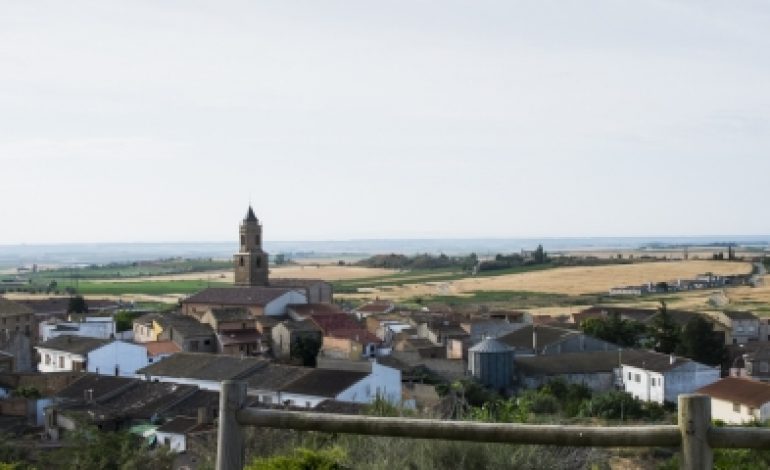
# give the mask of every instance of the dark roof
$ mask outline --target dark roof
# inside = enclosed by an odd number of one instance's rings
[[[3,297],[0,297],[0,317],[5,316],[25,315],[34,314],[34,310],[23,304],[11,301]]]
[[[135,384],[121,393],[99,401],[100,406],[111,410],[114,414],[134,419],[149,420],[156,414],[161,412],[185,398],[192,395],[198,388],[192,385],[185,385],[167,382],[151,382],[136,380]]]
[[[251,205],[249,205],[247,212],[244,218],[244,222],[257,222],[258,220],[255,214]]]
[[[240,307],[226,307],[224,308],[215,308],[211,309],[211,315],[219,322],[249,320],[253,320],[254,318],[248,311],[246,308]]]
[[[714,398],[743,404],[758,408],[766,403],[770,402],[770,384],[757,381],[746,378],[736,377],[725,377],[718,381],[697,390],[695,393],[704,394]]]
[[[555,355],[527,356],[518,356],[514,358],[516,368],[529,375],[555,375],[576,373],[580,374],[587,373],[612,372],[616,368],[620,367],[620,356],[618,351],[599,351],[595,352],[586,352],[566,353]],[[620,354],[626,357],[636,354],[637,350],[623,350]]]
[[[575,331],[557,327],[545,325],[540,325],[536,327],[536,337],[537,347],[539,350],[550,345],[558,343],[570,336],[580,334]],[[533,343],[533,326],[529,325],[498,338],[499,341],[517,349],[532,349]]]
[[[235,379],[247,376],[250,371],[264,366],[265,360],[256,358],[241,358],[230,356],[202,353],[179,352],[159,362],[138,370],[137,374],[168,377],[218,381]]]
[[[293,366],[271,363],[267,363],[264,367],[254,370],[245,378],[250,388],[265,390],[278,390],[292,382],[306,375],[315,369],[305,367]]]
[[[638,351],[633,355],[621,353],[621,364],[657,372],[666,372],[681,366],[685,364],[693,362],[689,359],[672,355],[664,354],[652,351]]]
[[[747,311],[724,311],[723,313],[732,320],[758,320],[757,316],[751,312]]]
[[[169,314],[163,316],[157,320],[163,327],[165,329],[172,328],[186,337],[195,336],[209,336],[214,335],[212,327],[206,323],[202,323],[193,317],[185,315],[175,314]]]
[[[204,304],[227,305],[260,306],[265,305],[291,290],[286,288],[274,287],[251,286],[249,287],[240,287],[208,288],[193,295],[182,301],[183,304],[188,303],[199,303]]]
[[[78,401],[83,401],[85,398],[85,394],[89,389],[93,400],[98,400],[120,392],[128,388],[139,380],[135,379],[93,374],[83,374],[83,376],[60,391],[55,395],[59,398]]]
[[[197,416],[198,408],[205,408],[208,410],[214,410],[219,408],[219,392],[215,391],[203,390],[198,389],[193,393],[176,403],[165,409],[161,414],[168,417],[183,416]]]
[[[112,340],[94,338],[68,335],[52,338],[36,347],[62,351],[69,352],[74,354],[85,355],[92,351],[110,343]]]
[[[283,392],[326,397],[333,398],[342,392],[346,390],[369,375],[368,373],[362,372],[343,370],[321,369],[311,369],[310,372],[284,386],[281,390]]]

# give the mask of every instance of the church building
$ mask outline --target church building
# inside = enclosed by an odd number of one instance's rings
[[[332,303],[332,286],[323,280],[305,279],[269,279],[269,255],[262,248],[263,239],[262,226],[250,205],[239,229],[239,252],[233,255],[234,269],[234,288],[208,288],[189,297],[182,301],[182,312],[196,317],[200,320],[204,314],[214,308],[246,308],[251,315],[282,315],[286,313],[286,306],[290,304],[319,303]]]

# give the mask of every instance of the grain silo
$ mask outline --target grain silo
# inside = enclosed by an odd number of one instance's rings
[[[470,373],[481,383],[486,386],[499,390],[508,388],[512,384],[514,350],[505,344],[492,338],[487,338],[468,350],[468,365]]]

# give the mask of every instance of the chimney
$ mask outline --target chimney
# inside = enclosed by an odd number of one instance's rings
[[[536,355],[537,355],[537,332],[536,330],[537,326],[533,324],[532,333],[532,347]]]

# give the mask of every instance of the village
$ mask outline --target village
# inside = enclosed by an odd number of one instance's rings
[[[206,288],[181,300],[174,310],[136,312],[129,331],[117,331],[114,313],[126,307],[109,300],[72,302],[75,298],[0,299],[0,429],[31,446],[54,446],[86,424],[104,431],[130,431],[172,451],[194,468],[204,444],[215,438],[222,381],[245,380],[249,407],[359,414],[377,403],[447,419],[457,419],[456,408],[446,390],[454,384],[477,385],[504,399],[558,383],[585,388],[589,394],[621,392],[639,403],[674,409],[679,395],[695,392],[711,396],[711,417],[727,424],[762,423],[770,419],[770,321],[747,311],[724,310],[715,316],[689,311],[599,305],[567,315],[536,315],[520,310],[490,310],[473,314],[405,308],[392,301],[376,299],[349,309],[336,302],[331,284],[319,279],[270,279],[268,254],[262,250],[262,226],[250,206],[239,228],[240,250],[233,256],[234,286]],[[661,343],[645,335],[638,344],[620,344],[604,334],[591,335],[586,325],[654,325],[663,315],[670,324],[684,329],[699,322],[708,326],[708,336],[725,351],[722,357],[707,364],[673,351],[661,352]],[[726,283],[749,282],[749,277],[704,276],[702,282],[721,287]]]

